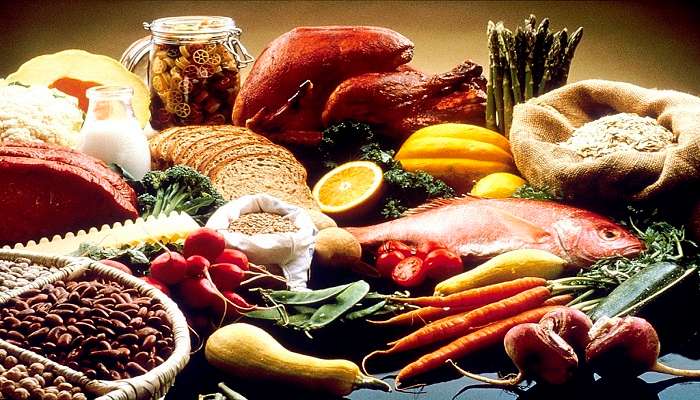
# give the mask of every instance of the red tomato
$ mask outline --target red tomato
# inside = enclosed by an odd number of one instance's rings
[[[441,243],[436,241],[428,240],[428,241],[421,243],[416,249],[414,253],[415,256],[425,260],[426,256],[433,251],[439,249],[445,249],[445,246]]]
[[[397,250],[389,252],[380,254],[377,258],[376,262],[376,266],[377,270],[382,277],[391,277],[393,271],[397,264],[406,257],[403,253]]]
[[[457,254],[445,249],[438,249],[429,253],[426,257],[424,262],[427,275],[432,279],[439,280],[443,280],[463,272],[463,265],[461,259]]]
[[[411,256],[415,249],[412,247],[402,242],[394,240],[389,240],[381,245],[378,250],[376,254],[381,254],[390,252],[396,250],[402,253],[407,257]]]
[[[426,270],[423,262],[419,257],[411,256],[402,260],[397,264],[392,273],[392,279],[397,284],[404,287],[414,287],[420,285],[426,279]]]

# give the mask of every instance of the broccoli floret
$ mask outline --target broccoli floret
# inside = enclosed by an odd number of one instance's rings
[[[149,193],[143,193],[137,197],[138,208],[141,215],[148,215],[150,210],[154,208],[157,200],[155,196]]]
[[[178,165],[163,171],[152,171],[146,174],[140,183],[143,191],[138,198],[139,208],[144,218],[150,215],[168,214],[174,211],[186,212],[202,225],[206,223],[207,218],[220,206],[224,204],[224,199],[213,186],[209,178],[186,166]]]
[[[144,192],[155,192],[160,188],[165,175],[164,171],[154,170],[155,171],[150,171],[145,174],[141,181],[143,188]]]
[[[350,121],[345,121],[332,125],[323,131],[323,137],[319,146],[319,150],[323,161],[323,166],[328,169],[334,168],[341,164],[349,161],[358,159],[360,152],[360,148],[365,145],[373,144],[375,140],[375,136],[369,125],[362,123]]]

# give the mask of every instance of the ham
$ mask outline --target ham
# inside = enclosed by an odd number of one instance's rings
[[[0,246],[40,239],[101,225],[138,217],[135,193],[121,178],[100,161],[79,153],[52,146],[31,144],[3,143],[0,147]]]

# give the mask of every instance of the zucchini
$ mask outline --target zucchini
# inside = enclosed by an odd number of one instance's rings
[[[688,269],[675,263],[667,262],[659,262],[650,265],[628,279],[622,283],[616,288],[592,310],[590,316],[594,322],[604,316],[611,317],[620,317],[635,313],[683,280],[694,272],[695,268]]]

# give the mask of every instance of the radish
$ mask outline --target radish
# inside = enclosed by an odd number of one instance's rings
[[[183,301],[185,305],[192,309],[204,309],[210,306],[218,297],[217,289],[207,278],[187,278],[178,285],[178,292],[179,296]]]
[[[153,286],[157,289],[164,293],[165,295],[170,296],[170,292],[167,286],[163,283],[152,277],[148,276],[145,276],[140,278],[141,279],[147,283]]]
[[[214,284],[220,291],[232,291],[236,289],[244,279],[245,271],[236,265],[231,263],[219,263],[212,265],[209,269],[209,273]]]
[[[249,261],[246,254],[236,249],[224,249],[222,253],[218,256],[214,262],[215,264],[224,263],[229,263],[237,265],[240,268],[245,271],[247,271],[250,269],[249,265]]]
[[[154,259],[151,263],[150,270],[151,274],[155,279],[168,285],[173,285],[182,281],[185,277],[187,269],[187,262],[183,256],[176,252],[169,251],[161,254]]]
[[[597,373],[604,377],[621,378],[632,378],[648,371],[652,371],[685,377],[696,378],[700,377],[700,370],[689,370],[672,368],[659,362],[660,345],[657,333],[652,325],[646,320],[636,317],[615,318],[601,317],[593,326],[589,332],[590,342],[586,349],[586,360]]]
[[[204,271],[210,266],[210,262],[205,257],[198,255],[194,255],[187,258],[187,268],[186,275],[189,277],[200,277],[204,275]]]
[[[200,255],[212,262],[222,253],[226,245],[224,236],[220,233],[210,228],[199,228],[190,234],[184,242],[183,253],[185,257],[189,257],[193,255]]]
[[[117,261],[108,259],[104,259],[99,261],[100,263],[117,269],[126,273],[130,275],[133,275],[133,273],[129,267],[122,263]]]
[[[231,291],[222,291],[222,294],[227,301],[226,302],[218,296],[212,305],[212,310],[214,318],[221,319],[223,315],[225,320],[233,318],[241,315],[240,312],[251,311],[255,309],[254,305],[249,304],[245,299],[236,293]]]

